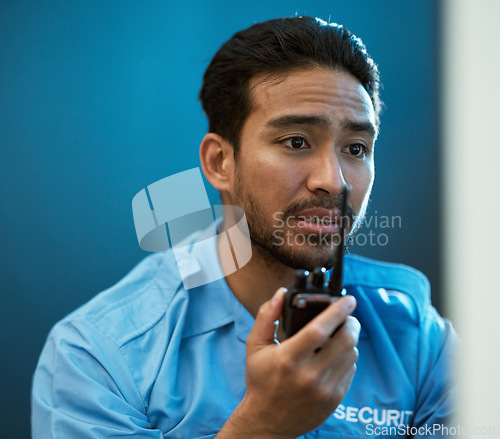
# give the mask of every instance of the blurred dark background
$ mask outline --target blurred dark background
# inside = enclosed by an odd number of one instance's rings
[[[198,146],[208,126],[197,99],[203,71],[219,46],[235,32],[257,21],[275,17],[307,14],[342,23],[363,40],[381,69],[385,107],[376,153],[376,182],[368,214],[378,218],[400,216],[401,228],[370,227],[373,232],[386,234],[377,245],[359,245],[352,251],[384,260],[406,263],[426,272],[433,287],[433,300],[443,313],[440,299],[439,226],[438,60],[438,2],[427,0],[409,2],[397,0],[321,1],[310,2],[293,0],[240,2],[218,1],[61,1],[20,0],[0,1],[0,269],[1,394],[2,438],[29,438],[31,376],[49,329],[59,319],[117,281],[147,254],[138,247],[131,212],[131,200],[138,191],[163,177],[198,166]],[[206,184],[212,203],[218,203],[218,194]]]

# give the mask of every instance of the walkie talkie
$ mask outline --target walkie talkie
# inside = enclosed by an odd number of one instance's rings
[[[293,335],[339,297],[345,295],[345,291],[342,287],[343,264],[345,237],[345,225],[348,199],[349,197],[349,186],[344,186],[342,201],[342,212],[340,222],[340,241],[336,250],[331,276],[328,282],[325,279],[326,269],[323,267],[316,267],[311,274],[308,270],[297,270],[295,277],[294,284],[290,287],[285,295],[283,310],[283,326],[285,337],[287,338]]]

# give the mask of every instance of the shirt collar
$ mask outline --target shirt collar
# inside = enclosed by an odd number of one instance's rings
[[[190,337],[214,330],[234,322],[237,338],[245,343],[255,320],[234,295],[224,278],[217,251],[217,236],[199,242],[197,234],[190,238],[190,244],[182,247],[177,247],[174,251],[176,260],[180,270],[185,277],[184,283],[179,286],[179,290],[183,290],[188,297],[188,305],[187,316],[183,331],[183,338]],[[189,289],[184,289],[184,284],[189,285],[189,279],[217,279],[208,283]]]

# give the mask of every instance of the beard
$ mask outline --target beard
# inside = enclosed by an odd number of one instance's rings
[[[296,269],[312,270],[316,267],[323,267],[331,269],[336,260],[336,254],[340,245],[346,248],[350,239],[343,243],[340,233],[324,235],[300,233],[301,229],[296,226],[291,227],[289,221],[295,217],[295,213],[307,208],[322,207],[327,209],[342,208],[342,195],[334,197],[328,196],[321,197],[315,196],[290,203],[282,212],[275,212],[272,218],[268,218],[263,202],[254,197],[250,192],[243,190],[244,184],[240,174],[235,187],[235,198],[233,202],[244,210],[248,225],[253,249],[270,265],[278,263]],[[361,225],[367,203],[364,202],[359,215],[355,216],[352,208],[348,205],[347,210],[341,219],[350,238]]]

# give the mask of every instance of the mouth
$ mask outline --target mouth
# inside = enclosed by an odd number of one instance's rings
[[[297,213],[293,217],[297,228],[304,233],[319,234],[334,234],[340,232],[341,219],[341,211],[337,208],[332,209],[316,208],[312,208]]]
[[[335,217],[334,219],[327,217],[322,218],[316,217],[294,217],[299,221],[301,221],[314,224],[328,225],[337,224],[337,221]]]
[[[296,229],[298,233],[325,235],[336,234],[340,232],[340,227],[336,220],[329,218],[307,217],[295,217]]]

